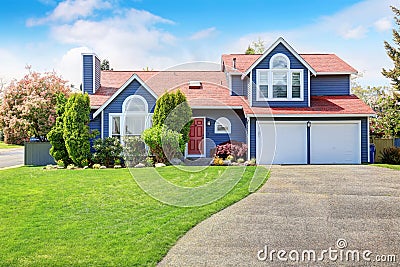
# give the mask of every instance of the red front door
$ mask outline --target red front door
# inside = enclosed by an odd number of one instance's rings
[[[188,154],[191,155],[199,155],[204,154],[203,140],[204,138],[204,119],[202,118],[195,118],[190,128],[189,138],[188,147]]]

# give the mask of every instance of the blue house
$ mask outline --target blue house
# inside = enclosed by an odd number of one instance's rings
[[[118,137],[140,135],[144,129],[151,127],[152,116],[157,98],[167,91],[179,89],[185,94],[193,111],[193,122],[190,132],[190,139],[185,153],[187,157],[211,157],[212,150],[216,145],[232,140],[248,144],[247,158],[256,158],[258,164],[358,164],[369,161],[369,117],[374,115],[373,111],[350,91],[350,76],[358,72],[334,54],[299,54],[282,38],[281,37],[262,54],[255,55],[233,54],[221,55],[221,70],[214,71],[100,71],[100,61],[95,54],[83,54],[83,91],[89,94],[91,102],[91,115],[90,128],[99,130],[102,138],[110,136]]]

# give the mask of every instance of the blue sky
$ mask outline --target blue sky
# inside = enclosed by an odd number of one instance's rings
[[[0,12],[0,31],[2,35],[0,46],[0,80],[9,81],[13,78],[21,78],[26,71],[24,65],[32,65],[33,70],[44,71],[55,70],[65,78],[78,86],[81,78],[81,53],[94,51],[102,58],[109,59],[112,67],[116,70],[151,68],[156,69],[164,69],[178,64],[195,61],[209,61],[219,63],[221,53],[242,53],[249,43],[259,38],[264,39],[267,47],[281,35],[300,53],[335,53],[360,71],[364,76],[358,80],[362,85],[386,85],[390,82],[379,73],[382,67],[392,67],[391,63],[385,53],[383,46],[383,40],[391,40],[391,29],[393,25],[393,16],[389,4],[397,4],[396,0],[343,0],[327,1],[319,0],[297,1],[282,0],[256,1],[197,0],[193,1],[131,0],[30,0],[23,1],[3,0]]]

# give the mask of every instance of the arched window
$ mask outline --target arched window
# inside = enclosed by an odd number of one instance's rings
[[[123,104],[123,112],[128,112],[126,113],[135,112],[142,112],[147,113],[147,102],[144,98],[140,96],[134,95],[135,96],[131,96],[126,99]]]
[[[273,69],[289,69],[290,67],[290,62],[289,58],[285,55],[281,53],[278,53],[273,56],[270,61],[270,68]]]
[[[220,133],[227,134],[231,133],[231,124],[230,120],[225,117],[219,117],[215,122],[215,133]]]

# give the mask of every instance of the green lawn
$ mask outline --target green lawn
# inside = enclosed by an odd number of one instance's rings
[[[5,149],[16,148],[20,148],[24,146],[18,145],[14,145],[6,144],[2,141],[0,141],[0,149]]]
[[[0,266],[131,266],[156,265],[181,236],[198,223],[216,212],[234,203],[248,195],[250,182],[257,167],[247,167],[242,178],[229,193],[217,201],[204,206],[185,208],[164,204],[152,198],[142,191],[127,169],[87,170],[44,170],[40,168],[21,167],[23,168],[0,170]],[[156,169],[171,182],[188,187],[198,186],[211,183],[225,171],[226,167],[212,167],[192,172],[177,170],[174,166]],[[257,166],[259,179],[267,176],[267,169]],[[146,170],[142,169],[136,175],[146,175]],[[153,179],[150,175],[147,179]]]
[[[400,170],[400,165],[384,164],[370,164],[373,166],[383,167],[392,169],[396,170]]]

